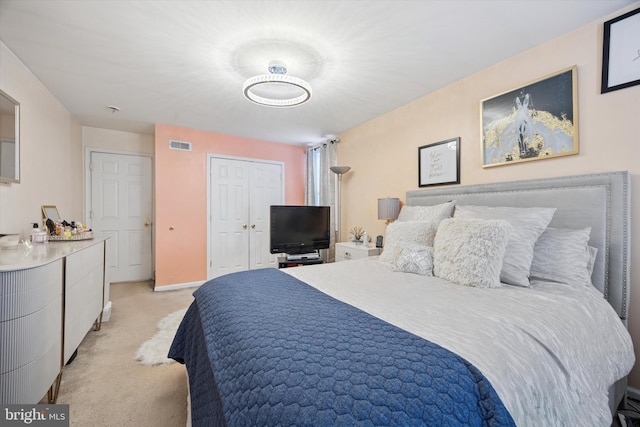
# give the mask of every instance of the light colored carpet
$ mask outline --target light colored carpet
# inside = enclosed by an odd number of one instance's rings
[[[157,324],[158,332],[152,337],[143,343],[136,352],[135,359],[141,364],[151,366],[165,364],[175,363],[175,361],[167,357],[173,339],[181,321],[186,313],[187,309],[182,309],[169,314],[161,319]]]
[[[193,300],[192,294],[194,289],[160,292],[154,292],[150,282],[112,283],[111,290],[112,312],[110,321],[103,324],[100,331],[90,331],[80,345],[76,359],[65,367],[58,402],[70,405],[70,426],[169,427],[185,426],[187,409],[187,387],[185,366],[177,363],[155,366],[144,366],[137,362],[134,357],[139,346],[155,334],[159,320],[168,314],[187,307]]]

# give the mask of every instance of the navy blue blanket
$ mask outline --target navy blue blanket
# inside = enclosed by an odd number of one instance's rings
[[[194,293],[195,299],[180,326],[168,356],[186,365],[189,375],[192,409],[193,426],[337,426],[367,425],[384,426],[515,426],[514,422],[489,382],[474,366],[454,353],[339,301],[276,269],[262,269],[222,276],[207,282]]]

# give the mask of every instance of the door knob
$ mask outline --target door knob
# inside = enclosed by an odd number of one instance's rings
[[[247,224],[243,224],[242,228],[243,226],[243,229],[247,229]]]
[[[256,225],[254,224],[252,224],[251,227],[253,229],[255,229]]]
[[[144,223],[145,228],[146,227],[148,227],[152,224],[151,223],[147,221],[147,222]]]

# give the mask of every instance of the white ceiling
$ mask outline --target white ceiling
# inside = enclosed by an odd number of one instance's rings
[[[0,0],[0,38],[84,126],[152,134],[154,122],[292,144],[307,144],[320,142],[511,56],[594,21],[634,2],[630,0],[531,0],[477,1],[471,0],[379,1],[214,1]],[[242,85],[248,77],[265,73],[269,60],[285,60],[290,74],[307,80],[313,88],[313,98],[305,105],[289,108],[271,108],[254,104],[243,98]],[[121,110],[113,114],[107,106],[117,106]]]

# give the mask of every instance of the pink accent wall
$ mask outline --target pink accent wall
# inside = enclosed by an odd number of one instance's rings
[[[305,147],[281,144],[167,125],[156,124],[155,131],[155,286],[175,285],[207,280],[207,154],[280,161],[285,164],[285,204],[304,204],[306,158]],[[171,139],[192,142],[191,152],[170,150],[167,143]]]

